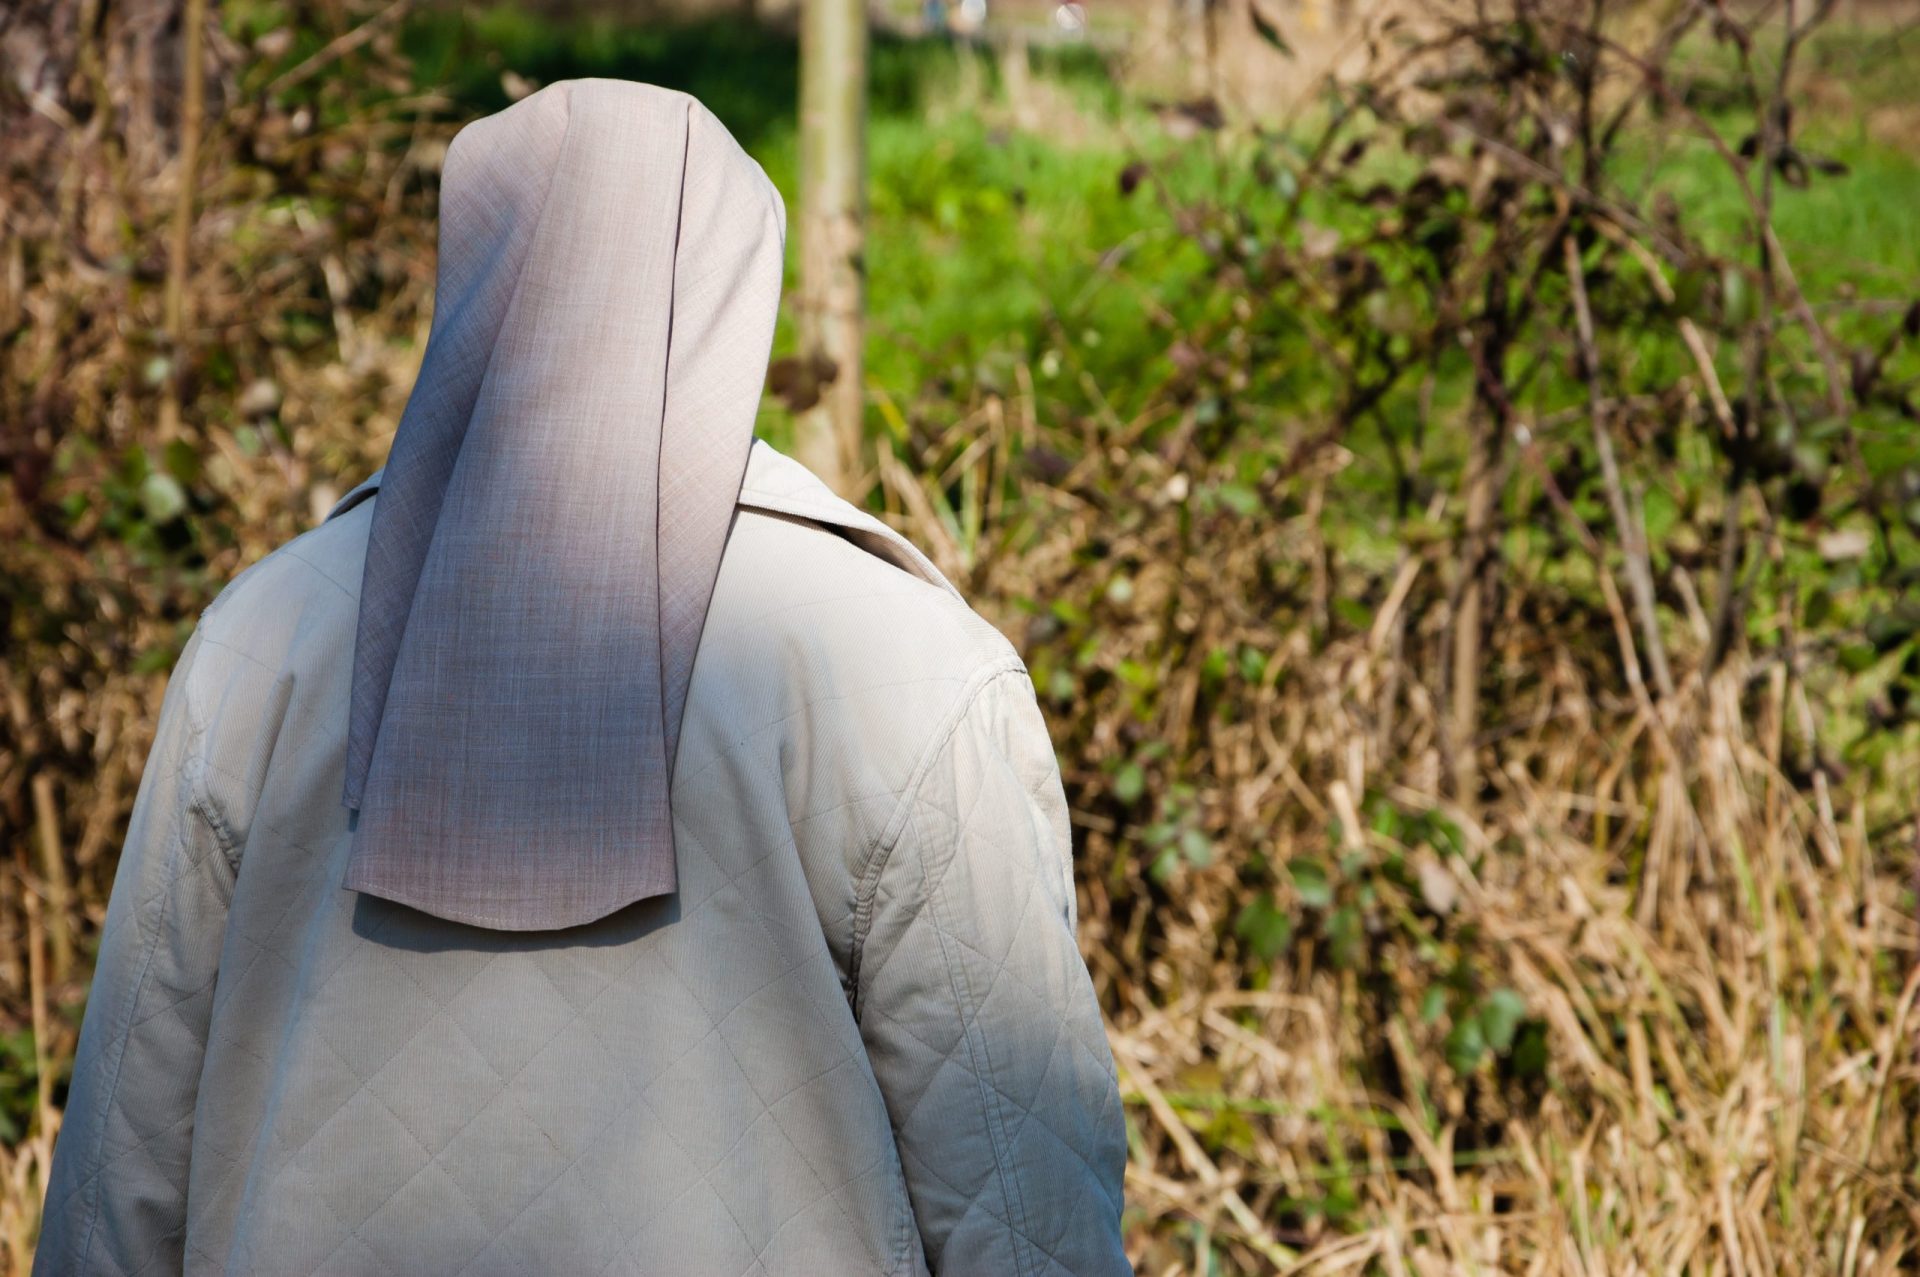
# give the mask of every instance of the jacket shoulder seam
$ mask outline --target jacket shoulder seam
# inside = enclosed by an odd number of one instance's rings
[[[187,673],[187,679],[182,688],[184,710],[191,730],[192,746],[182,761],[188,791],[185,817],[197,817],[212,836],[217,850],[228,867],[228,885],[230,889],[238,867],[239,848],[230,826],[219,809],[207,781],[207,774],[210,764],[206,754],[211,725],[197,713],[192,690],[193,679],[199,668],[198,661]],[[179,872],[175,865],[169,877]]]
[[[987,688],[1003,677],[1028,674],[1018,654],[1007,654],[982,665],[971,674],[922,751],[885,825],[869,849],[856,882],[852,931],[849,944],[848,991],[850,1005],[857,1021],[861,957],[870,927],[878,884],[909,822],[923,784],[959,728],[971,714]]]

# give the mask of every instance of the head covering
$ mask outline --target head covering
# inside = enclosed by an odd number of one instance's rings
[[[688,95],[625,82],[586,80],[557,83],[458,133],[443,166],[436,310],[424,361],[389,454],[367,544],[355,654],[344,800],[357,814],[344,886],[457,921],[513,931],[569,927],[677,888],[668,787],[694,659],[748,455],[777,310],[785,211],[774,187],[716,119]]]

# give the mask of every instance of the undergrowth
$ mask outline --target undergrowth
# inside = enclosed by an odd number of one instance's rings
[[[1522,2],[1373,29],[1368,74],[1327,86],[1295,120],[1244,120],[1209,100],[1151,101],[1085,51],[1034,55],[883,38],[875,48],[869,248],[871,504],[913,536],[1022,647],[1055,730],[1075,822],[1085,951],[1106,1005],[1129,1108],[1129,1245],[1141,1272],[1895,1272],[1920,1260],[1913,819],[1920,614],[1909,602],[1920,522],[1920,245],[1909,228],[1920,179],[1887,35],[1817,25],[1812,7],[1649,6],[1663,21],[1628,25],[1594,6]],[[0,883],[0,1233],[15,1264],[29,1249],[96,930],[164,675],[210,594],[377,464],[404,402],[429,315],[436,169],[453,126],[535,83],[582,73],[652,79],[701,94],[793,196],[793,47],[779,33],[728,22],[666,31],[522,15],[236,0],[216,16],[192,237],[170,257],[180,105],[165,80],[130,76],[143,47],[115,10],[83,32],[67,6],[36,0],[0,26],[25,77],[0,89],[8,235],[0,281],[0,528],[6,633],[0,819],[20,858]],[[789,408],[770,396],[760,427],[784,442]]]

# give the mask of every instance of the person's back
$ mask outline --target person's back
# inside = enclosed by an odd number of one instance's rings
[[[985,1273],[1126,1273],[1119,1226],[1125,1136],[1111,1057],[1075,935],[1067,810],[1044,725],[1020,660],[911,547],[767,446],[754,445],[707,608],[673,758],[670,805],[676,886],[564,929],[491,929],[348,888],[357,817],[342,801],[368,540],[383,498],[375,482],[351,494],[328,521],[247,571],[207,610],[173,677],[116,883],[47,1203],[37,1273]]]

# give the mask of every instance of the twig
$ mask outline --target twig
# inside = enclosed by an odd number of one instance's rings
[[[1605,407],[1600,392],[1601,367],[1583,268],[1575,238],[1569,233],[1563,240],[1565,262],[1575,310],[1577,338],[1590,405],[1591,427],[1608,501],[1620,537],[1627,576],[1655,687],[1664,701],[1673,699],[1674,686],[1658,624],[1649,554],[1644,528],[1630,510],[1606,421]]]
[[[366,21],[330,41],[294,67],[279,75],[265,86],[262,95],[269,96],[281,92],[307,80],[330,64],[360,48],[386,27],[398,21],[411,9],[413,0],[397,0]],[[203,3],[203,0],[189,0],[193,3]]]
[[[53,1083],[50,1043],[50,1018],[48,1013],[46,936],[42,916],[42,902],[22,869],[17,867],[27,928],[30,1015],[33,1034],[33,1052],[36,1080],[37,1118],[41,1131],[50,1130],[57,1117],[52,1101]]]
[[[1732,438],[1737,431],[1733,411],[1709,349],[1698,327],[1690,317],[1680,315],[1675,324],[1699,372],[1716,420],[1725,438]],[[1592,223],[1597,232],[1627,250],[1641,264],[1661,301],[1670,306],[1676,301],[1676,295],[1659,262],[1646,247],[1615,224],[1596,218]]]
[[[51,945],[53,982],[64,982],[71,972],[74,953],[70,916],[71,890],[59,834],[59,821],[51,774],[43,771],[33,776],[31,789],[42,856],[42,870],[50,915],[47,925]],[[33,894],[29,883],[26,892]]]
[[[1683,260],[1686,254],[1677,244],[1623,205],[1567,179],[1555,171],[1503,142],[1485,135],[1456,121],[1443,118],[1435,122],[1450,135],[1479,147],[1511,167],[1516,168],[1553,189],[1579,206],[1615,221],[1624,228],[1645,236],[1656,243],[1675,260]]]
[[[1790,297],[1795,314],[1804,327],[1827,376],[1830,408],[1838,415],[1844,415],[1846,382],[1830,339],[1801,288],[1784,249],[1772,227],[1770,213],[1749,181],[1748,167],[1706,119],[1667,83],[1660,70],[1630,49],[1594,30],[1589,30],[1541,12],[1538,21],[1583,35],[1639,72],[1644,86],[1661,100],[1663,107],[1691,125],[1696,134],[1708,143],[1727,165],[1768,249],[1770,259]],[[1569,190],[1567,184],[1547,169],[1539,177]],[[1644,230],[1645,224],[1637,220],[1626,229]],[[1613,210],[1597,205],[1611,217]]]
[[[1148,1072],[1132,1044],[1116,1037],[1113,1042],[1117,1053],[1126,1056],[1125,1072],[1172,1143],[1182,1161],[1206,1188],[1219,1194],[1220,1202],[1244,1233],[1243,1240],[1277,1267],[1284,1267],[1297,1261],[1300,1255],[1273,1239],[1268,1228],[1257,1218],[1232,1186],[1225,1183],[1219,1169],[1200,1146]]]

